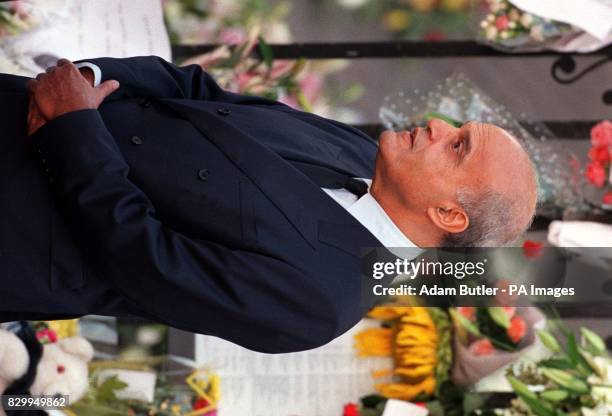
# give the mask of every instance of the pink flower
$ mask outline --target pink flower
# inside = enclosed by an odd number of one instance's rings
[[[481,339],[472,343],[469,347],[469,351],[473,354],[477,356],[483,356],[490,355],[494,353],[494,347],[489,339]]]
[[[505,311],[509,318],[511,318],[515,315],[516,311],[516,307],[510,306],[502,306],[503,310]]]
[[[322,78],[318,75],[313,73],[308,73],[300,82],[300,87],[305,95],[309,102],[314,102],[318,97],[322,88],[323,84]]]
[[[604,167],[598,162],[590,162],[586,168],[585,175],[588,181],[596,187],[600,188],[603,186],[606,179],[606,175]]]
[[[40,331],[36,333],[36,336],[39,341],[44,343],[45,342],[53,343],[57,341],[57,334],[52,330],[47,328]]]
[[[499,31],[504,30],[508,28],[510,20],[509,19],[506,15],[501,15],[503,16],[498,16],[495,20],[495,26]]]
[[[612,191],[610,191],[605,194],[602,199],[603,204],[610,205],[612,205]]]
[[[612,122],[607,120],[600,122],[594,126],[591,130],[591,141],[594,146],[605,146],[612,147]]]
[[[523,318],[519,315],[515,315],[510,321],[510,325],[507,330],[507,333],[510,339],[515,343],[517,343],[521,341],[525,335],[527,330],[527,326]]]
[[[291,61],[285,60],[275,60],[272,65],[272,68],[270,72],[270,78],[275,80],[280,78],[288,74],[295,64]]]
[[[457,307],[456,309],[459,314],[460,314],[471,321],[475,320],[476,308],[474,307]]]
[[[588,156],[592,161],[600,163],[604,165],[610,161],[610,148],[607,146],[594,146],[588,151]]]
[[[522,247],[523,247],[523,253],[525,257],[530,258],[534,258],[540,256],[543,247],[543,243],[541,242],[530,240],[525,240]]]
[[[294,96],[286,95],[280,97],[278,101],[288,106],[296,109],[300,109],[300,106],[297,100]]]
[[[240,44],[246,41],[247,36],[245,31],[241,28],[233,27],[228,27],[221,30],[218,36],[218,42],[223,44],[234,45]]]

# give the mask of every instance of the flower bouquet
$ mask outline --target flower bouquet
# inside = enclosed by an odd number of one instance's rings
[[[553,6],[554,2],[543,2],[520,0],[484,0],[483,10],[478,10],[479,18],[479,38],[488,45],[506,52],[530,52],[548,49],[563,52],[588,52],[606,46],[612,40],[611,25],[609,20],[612,15],[612,4],[606,0],[590,0],[583,2],[574,2],[570,7],[567,1],[558,7]],[[584,18],[591,15],[589,19]]]
[[[591,131],[591,147],[588,153],[589,161],[585,170],[585,176],[589,183],[595,187],[603,191],[603,196],[601,200],[605,208],[612,209],[612,171],[611,167],[612,151],[612,121],[605,120],[599,123],[594,126]]]
[[[14,1],[7,4],[0,4],[0,38],[8,36],[12,36],[31,28],[34,23],[31,13],[31,6],[21,1]]]
[[[486,0],[487,14],[480,22],[480,36],[485,42],[494,47],[507,51],[518,51],[543,49],[557,41],[564,35],[571,33],[576,30],[570,25],[545,19],[530,13],[522,11],[507,0]]]
[[[525,349],[533,345],[535,341],[534,327],[541,325],[544,321],[543,315],[534,307],[496,306],[492,307],[459,307],[449,309],[455,325],[454,350],[455,359],[453,364],[452,377],[454,382],[460,385],[471,385],[499,369],[519,359],[524,354]]]
[[[518,397],[509,408],[504,410],[502,414],[510,416],[528,415],[547,416],[572,415],[593,416],[606,416],[612,414],[612,360],[608,355],[605,343],[597,334],[586,328],[581,328],[580,344],[571,330],[561,327],[561,336],[555,336],[552,332],[541,330],[538,334],[543,344],[554,354],[551,358],[510,370],[507,377]]]

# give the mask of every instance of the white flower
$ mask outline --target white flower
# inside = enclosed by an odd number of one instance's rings
[[[485,35],[488,40],[493,40],[497,37],[498,31],[494,26],[491,26],[487,28],[485,32]]]
[[[525,27],[527,28],[531,27],[531,26],[533,22],[533,17],[531,14],[527,13],[523,13],[520,19],[521,24]]]

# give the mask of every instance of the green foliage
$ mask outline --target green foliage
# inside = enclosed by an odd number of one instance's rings
[[[478,326],[482,335],[488,337],[495,348],[511,352],[517,350],[517,344],[510,339],[505,328],[496,322],[489,311],[492,308],[477,308],[476,319]]]

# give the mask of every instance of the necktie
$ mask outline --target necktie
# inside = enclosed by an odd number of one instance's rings
[[[362,180],[353,177],[336,171],[332,169],[320,166],[294,161],[289,162],[319,186],[319,187],[331,189],[345,189],[357,196],[359,198],[367,193],[368,189],[367,183]]]

